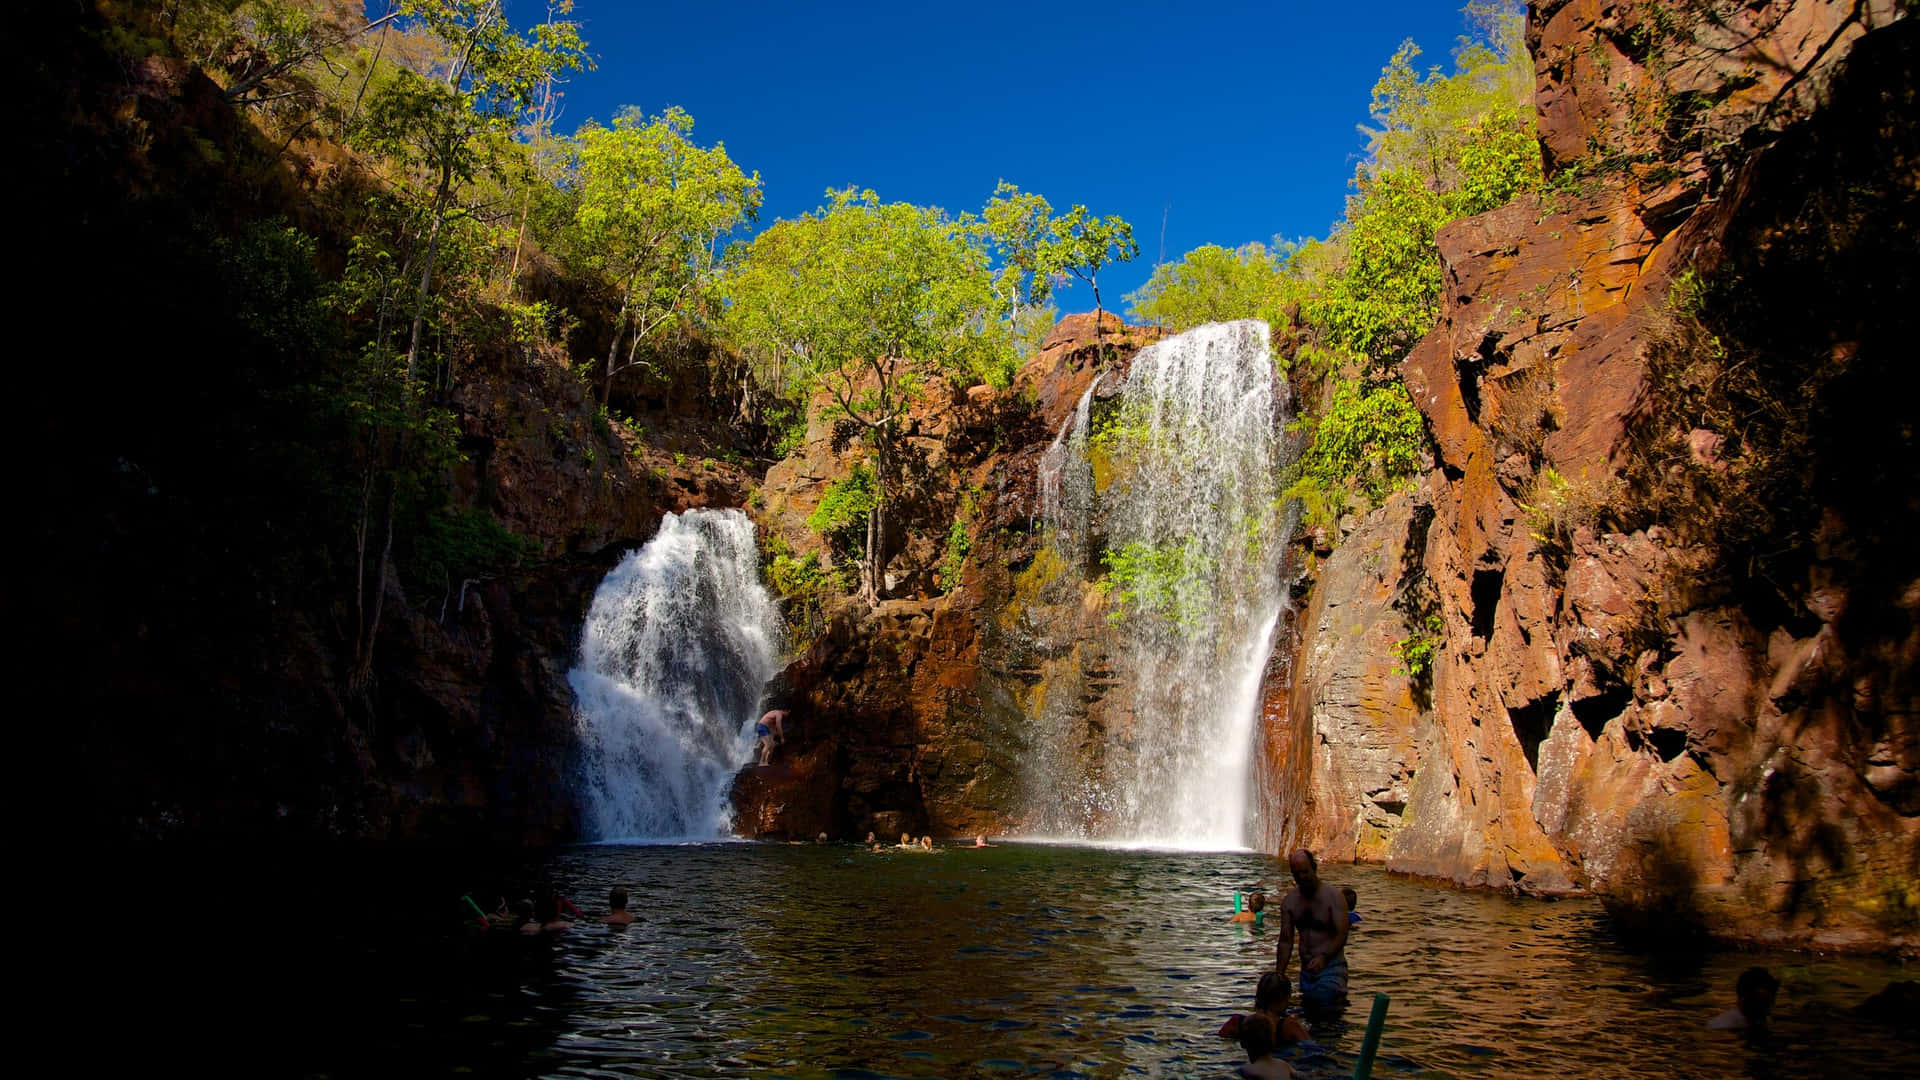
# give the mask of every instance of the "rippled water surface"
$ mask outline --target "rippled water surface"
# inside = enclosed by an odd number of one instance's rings
[[[1228,1014],[1248,1008],[1254,979],[1273,959],[1274,929],[1229,925],[1234,888],[1285,881],[1284,864],[1261,855],[1146,852],[1013,844],[987,849],[875,855],[850,846],[720,844],[688,847],[570,848],[535,863],[496,869],[500,891],[551,882],[594,915],[611,884],[626,884],[641,922],[619,931],[588,923],[548,941],[458,929],[453,899],[478,881],[407,892],[412,908],[447,901],[438,921],[331,918],[303,964],[319,992],[282,1020],[270,1051],[276,1064],[310,1075],[663,1076],[1228,1076],[1242,1060],[1236,1047],[1212,1034]],[[1526,900],[1436,887],[1365,868],[1327,867],[1326,880],[1357,887],[1364,921],[1349,944],[1355,1006],[1347,1021],[1317,1025],[1314,1041],[1282,1052],[1304,1077],[1350,1075],[1372,992],[1392,995],[1378,1076],[1920,1077],[1920,1042],[1855,1020],[1844,1011],[1892,979],[1916,977],[1892,962],[1785,954],[1651,950],[1623,946],[1594,902]],[[1784,978],[1773,1038],[1754,1045],[1703,1026],[1730,1002],[1734,976],[1752,963],[1765,963]]]

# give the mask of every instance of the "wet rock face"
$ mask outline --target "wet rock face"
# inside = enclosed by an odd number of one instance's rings
[[[1551,175],[1601,142],[1662,161],[1658,170],[1629,165],[1578,195],[1526,200],[1442,230],[1443,316],[1402,368],[1437,443],[1438,468],[1411,499],[1433,515],[1424,550],[1407,555],[1402,502],[1380,508],[1324,564],[1301,620],[1288,767],[1302,776],[1294,834],[1329,850],[1459,882],[1551,892],[1585,887],[1660,926],[1700,925],[1731,938],[1832,947],[1913,949],[1920,940],[1920,749],[1914,728],[1920,575],[1910,539],[1920,522],[1912,427],[1897,357],[1911,346],[1916,295],[1916,30],[1886,5],[1750,4],[1732,14],[1757,44],[1742,53],[1660,36],[1652,4],[1573,1],[1535,6],[1529,30],[1539,69],[1540,132]],[[1408,703],[1378,648],[1408,630],[1389,598],[1423,581],[1431,587],[1444,628],[1427,710]],[[1700,318],[1715,349],[1756,373],[1733,389],[1699,391],[1716,362],[1668,301],[1677,283],[1711,282]],[[1664,142],[1631,122],[1636,94],[1685,104],[1688,139]],[[1404,808],[1387,820],[1375,791],[1404,773]],[[1759,150],[1731,151],[1717,138],[1731,131]],[[1760,427],[1739,419],[1754,408],[1776,418]]]
[[[911,454],[905,496],[895,506],[887,540],[892,597],[869,612],[849,604],[831,618],[821,636],[774,681],[775,700],[793,709],[788,748],[797,763],[790,774],[744,772],[734,788],[736,829],[748,836],[861,838],[865,836],[1001,834],[1014,829],[1022,802],[1018,768],[1028,740],[1028,717],[1052,701],[1093,725],[1121,711],[1101,699],[1113,682],[1097,640],[1105,621],[1096,599],[1060,586],[1068,575],[1037,537],[1039,458],[1101,369],[1122,373],[1129,358],[1158,335],[1107,315],[1097,333],[1091,313],[1063,319],[1006,392],[980,386],[932,397],[906,420]],[[803,446],[768,471],[759,527],[794,550],[832,557],[804,521],[832,482],[847,475],[861,452],[816,408]],[[963,491],[975,492],[971,550],[959,588],[942,595],[937,572]]]

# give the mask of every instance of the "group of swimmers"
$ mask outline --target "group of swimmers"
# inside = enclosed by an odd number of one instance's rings
[[[1293,990],[1287,974],[1297,940],[1301,959],[1298,981],[1302,1011],[1308,1019],[1336,1016],[1347,1006],[1347,965],[1344,951],[1351,928],[1363,920],[1355,911],[1358,891],[1350,887],[1336,889],[1321,882],[1313,853],[1300,848],[1289,855],[1289,869],[1296,885],[1280,900],[1280,922],[1274,969],[1262,973],[1256,985],[1253,1012],[1230,1018],[1217,1034],[1237,1041],[1249,1058],[1240,1075],[1265,1080],[1285,1080],[1293,1075],[1290,1066],[1272,1056],[1278,1047],[1309,1038],[1307,1026],[1288,1010]],[[1248,895],[1247,904],[1230,918],[1232,922],[1263,925],[1266,906],[1265,893],[1257,890]]]
[[[898,844],[890,845],[878,839],[875,832],[869,831],[863,845],[871,852],[877,854],[893,851],[904,851],[924,853],[937,853],[931,835],[924,835],[916,842],[910,833],[902,832]],[[961,845],[972,850],[997,846],[987,842],[984,835],[976,835],[973,845]],[[825,839],[825,834],[821,834],[822,843]]]
[[[537,899],[522,899],[510,906],[502,895],[491,913],[483,911],[469,896],[462,898],[477,918],[479,926],[485,930],[534,936],[568,931],[586,917],[569,899],[555,892],[543,890]],[[629,895],[626,887],[616,886],[609,890],[608,914],[594,921],[616,929],[638,921],[628,910]]]

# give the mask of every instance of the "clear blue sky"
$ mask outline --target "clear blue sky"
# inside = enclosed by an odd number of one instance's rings
[[[677,104],[694,116],[696,142],[722,141],[737,164],[762,174],[766,196],[763,223],[812,210],[829,187],[872,187],[883,199],[978,211],[1001,177],[1047,197],[1058,211],[1078,202],[1133,223],[1141,258],[1101,274],[1102,298],[1110,309],[1146,279],[1160,250],[1163,209],[1168,260],[1196,246],[1324,235],[1339,214],[1363,140],[1371,86],[1401,40],[1416,40],[1427,63],[1447,66],[1465,21],[1454,0],[1375,0],[1359,3],[1004,3],[821,2],[579,0],[574,11],[599,68],[571,78],[558,127],[564,132],[630,104],[652,113]],[[1092,295],[1082,286],[1057,297],[1063,311],[1092,310]],[[515,0],[509,11],[523,27],[545,8],[537,0]]]

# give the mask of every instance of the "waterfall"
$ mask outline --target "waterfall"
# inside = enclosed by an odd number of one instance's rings
[[[774,603],[759,580],[753,523],[740,511],[693,510],[665,516],[654,539],[623,558],[597,589],[583,630],[577,666],[570,672],[581,752],[576,771],[588,840],[697,840],[718,838],[729,831],[728,785],[738,769],[752,760],[756,742],[752,734],[764,685],[779,668],[780,624]]]
[[[1116,681],[1092,717],[1033,717],[1036,774],[1027,777],[1030,828],[1040,835],[1191,848],[1245,847],[1261,680],[1285,598],[1280,572],[1292,525],[1278,498],[1288,400],[1269,353],[1266,323],[1247,320],[1200,327],[1145,349],[1135,358],[1117,397],[1096,421],[1084,401],[1057,443],[1079,459],[1051,464],[1056,477],[1086,476],[1087,507],[1074,505],[1073,484],[1041,478],[1052,542],[1067,567],[1085,565],[1076,555],[1092,531],[1102,533],[1109,632],[1104,643]]]

